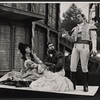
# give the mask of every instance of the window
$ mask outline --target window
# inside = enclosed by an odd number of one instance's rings
[[[32,12],[37,13],[42,15],[46,15],[46,4],[44,3],[33,3],[32,5],[31,3],[32,9],[31,8]],[[44,20],[42,20],[38,22],[43,22],[44,24]]]
[[[54,4],[50,3],[48,6],[48,11],[49,9],[48,13],[49,11],[48,16],[48,25],[53,28],[56,28],[56,4]]]
[[[46,13],[46,4],[44,3],[32,3],[31,6],[32,7],[31,10],[32,12],[37,13],[43,15],[47,14]]]

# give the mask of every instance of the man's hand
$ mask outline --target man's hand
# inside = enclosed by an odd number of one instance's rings
[[[90,54],[91,54],[91,57],[93,57],[97,55],[97,50],[92,50]]]
[[[61,32],[61,37],[64,38],[67,34],[68,36],[68,32],[66,30],[62,29]]]
[[[46,62],[45,61],[45,65],[48,66],[52,66],[52,63]]]
[[[67,34],[62,34],[62,38],[64,38],[66,35]]]

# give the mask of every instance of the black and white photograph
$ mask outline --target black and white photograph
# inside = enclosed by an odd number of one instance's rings
[[[100,34],[100,2],[62,2],[57,2],[0,2],[0,98],[100,98]]]

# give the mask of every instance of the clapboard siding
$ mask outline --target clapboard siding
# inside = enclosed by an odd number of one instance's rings
[[[11,50],[10,45],[10,26],[6,25],[0,25],[0,70],[2,71],[6,71],[4,70],[9,71],[10,69],[10,61],[9,63],[10,57],[10,48]]]
[[[1,3],[0,5],[2,5],[14,8],[26,11],[30,10],[28,8],[28,4],[26,3]]]
[[[57,34],[53,33],[55,32],[50,31],[50,37],[49,35],[50,39],[50,42],[53,43],[57,50],[58,41],[58,38]]]
[[[20,68],[20,61],[21,55],[18,51],[18,46],[19,42],[21,42],[25,43],[25,28],[23,26],[17,25],[15,28],[15,36],[14,47],[15,45],[14,50],[14,54],[15,52],[14,57],[14,69],[16,69]]]
[[[57,49],[58,41],[58,33],[57,35],[58,23],[59,19],[58,12],[57,12],[59,9],[57,7],[58,4],[54,3],[19,3],[1,3],[0,5],[2,5],[13,8],[32,13],[35,13],[46,16],[44,17],[46,18],[38,21],[36,19],[35,23],[35,27],[34,32],[35,36],[33,42],[34,40],[34,53],[36,53],[39,58],[43,61],[44,61],[45,56],[47,48],[47,43],[52,41]],[[30,44],[31,47],[32,45],[32,24],[31,22],[27,23],[27,21],[23,22],[17,20],[13,20],[13,17],[12,19],[4,20],[6,19],[0,20],[0,57],[0,73],[4,71],[15,70],[20,70],[20,61],[21,55],[18,49],[18,45],[20,41],[21,42],[25,43]],[[6,24],[5,25],[1,23],[8,23]],[[6,12],[9,13],[9,12],[10,11]],[[48,38],[46,37],[49,36]]]
[[[35,40],[34,41],[35,45],[34,49],[35,47],[34,51],[41,60],[44,61],[45,54],[46,50],[46,43],[47,45],[46,41],[47,42],[46,38],[47,40],[46,31],[46,30],[41,27],[36,27],[35,34]]]
[[[30,30],[27,26],[26,28],[25,25],[18,23],[14,23],[13,26],[8,24],[0,24],[0,71],[5,71],[16,70],[20,70],[20,59],[22,55],[20,53],[18,49],[18,45],[20,41],[21,42],[29,44],[31,39],[30,39],[31,37],[30,36],[31,32],[30,34]],[[14,58],[13,59],[13,60],[10,59]],[[12,63],[14,64],[11,64]]]

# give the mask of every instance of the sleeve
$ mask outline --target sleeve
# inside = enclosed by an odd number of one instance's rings
[[[65,38],[72,42],[74,42],[74,33],[75,29],[74,27],[71,31],[72,35],[70,36],[66,30],[64,33],[67,34],[63,37]]]
[[[22,74],[26,72],[26,69],[24,65],[24,60],[22,59],[20,59],[21,69],[20,71]]]
[[[44,63],[35,55],[37,54],[33,54],[34,59],[35,63],[40,64]]]
[[[62,53],[60,52],[58,52],[57,57],[57,61],[56,65],[53,66],[54,68],[58,70],[62,69],[63,65],[63,57],[64,57]]]
[[[47,54],[44,60],[44,64],[47,66],[52,66],[52,63],[49,62],[49,55]]]
[[[94,24],[90,24],[89,31],[90,29],[90,34],[92,45],[92,50],[97,50],[97,35],[96,30],[97,32],[97,28]]]
[[[96,31],[97,29],[97,27],[93,24],[91,24],[89,28],[89,30],[93,30]]]
[[[21,69],[23,69],[24,65],[24,62],[22,58],[20,60]]]
[[[71,30],[72,34],[75,30],[75,27]]]
[[[91,38],[92,46],[92,50],[97,50],[97,36],[96,31],[92,30],[91,31]]]

